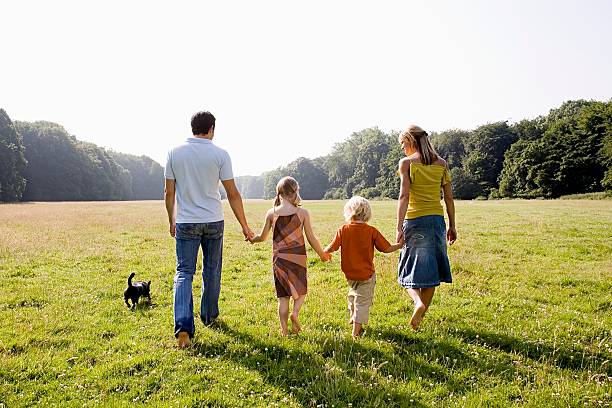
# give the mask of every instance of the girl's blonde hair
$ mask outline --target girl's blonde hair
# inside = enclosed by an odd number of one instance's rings
[[[439,156],[431,144],[428,138],[428,133],[418,126],[414,125],[410,125],[406,130],[399,135],[398,141],[401,143],[402,139],[406,141],[417,150],[421,158],[422,163],[429,165],[436,161]]]
[[[360,196],[352,196],[349,200],[344,207],[344,216],[346,221],[349,222],[352,220],[361,221],[365,222],[369,221],[372,215],[371,207],[367,199]]]
[[[299,184],[293,177],[287,176],[280,179],[276,187],[276,196],[274,206],[279,206],[281,202],[280,198],[282,197],[289,202],[295,206],[300,206],[302,200],[299,194]]]

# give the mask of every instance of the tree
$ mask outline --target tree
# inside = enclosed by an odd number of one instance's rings
[[[523,140],[518,141],[506,152],[504,164],[502,172],[500,176],[499,193],[503,197],[533,198],[540,197],[549,197],[553,194],[549,187],[554,177],[555,169],[557,168],[556,157],[549,152],[543,142],[538,140]]]
[[[430,140],[434,148],[439,155],[446,160],[449,168],[461,167],[463,163],[463,158],[465,154],[465,143],[470,135],[468,131],[457,129],[453,129],[437,133],[432,134]]]
[[[384,157],[380,163],[379,176],[376,181],[381,197],[397,199],[399,195],[400,183],[398,168],[399,162],[405,155],[397,139],[399,132],[391,132],[390,137],[396,141],[396,143],[392,145],[386,157]]]
[[[397,139],[397,133],[387,134],[375,127],[355,132],[345,141],[335,145],[330,154],[323,162],[323,166],[328,173],[330,192],[326,197],[331,198],[347,198],[359,192],[370,195],[383,193],[378,187],[379,178],[381,174],[381,164],[398,144]]]
[[[597,102],[594,101],[578,100],[570,100],[563,103],[560,107],[551,109],[548,114],[548,115],[542,118],[542,125],[545,131],[549,126],[560,120],[575,120],[579,116],[583,109]]]
[[[301,157],[297,159],[285,167],[279,168],[273,171],[266,173],[264,181],[264,198],[273,198],[276,194],[276,185],[281,178],[286,176],[290,176],[296,179],[300,186],[300,194],[303,199],[312,200],[322,199],[329,185],[327,173],[322,167],[316,164],[313,160]]]
[[[499,176],[503,167],[504,155],[506,151],[518,138],[515,132],[510,128],[506,122],[497,122],[481,126],[472,131],[466,142],[466,156],[463,160],[463,169],[466,174],[469,174],[470,182],[475,182],[480,186],[478,196],[488,196],[491,190],[499,187],[498,180]]]
[[[608,131],[604,137],[602,143],[602,147],[600,153],[606,169],[602,183],[602,187],[608,190],[612,190],[612,132]]]
[[[473,199],[483,194],[481,186],[471,173],[466,172],[463,168],[456,167],[450,170],[451,179],[451,183],[453,190],[453,197],[460,199]]]
[[[235,178],[236,185],[241,194],[242,197],[246,199],[259,199],[263,198],[264,194],[264,176],[240,176]]]
[[[16,127],[23,138],[25,153],[28,164],[24,172],[27,183],[22,200],[55,201],[96,200],[109,200],[128,199],[131,181],[129,172],[114,161],[108,152],[90,143],[79,142],[75,137],[68,134],[62,126],[49,122],[40,121],[34,123],[16,122]]]
[[[510,197],[542,197],[553,198],[568,194],[583,193],[599,191],[605,187],[606,176],[610,170],[610,156],[606,155],[606,141],[612,138],[612,103],[575,101],[578,103],[564,103],[565,116],[559,115],[560,110],[551,110],[551,118],[547,118],[548,127],[539,140],[521,140],[511,147],[506,156],[500,182],[500,195]]]
[[[18,133],[13,123],[4,109],[0,109],[0,201],[5,202],[19,201],[21,199],[26,186],[26,180],[22,175],[26,165],[26,161],[24,155],[24,149],[21,136]]]
[[[264,182],[264,190],[263,199],[273,199],[276,195],[276,186],[278,182],[283,176],[287,175],[283,168],[279,166],[279,168],[267,172],[262,175]]]
[[[525,119],[520,121],[512,124],[511,128],[520,140],[537,140],[542,136],[546,129],[546,121],[544,117],[539,117],[533,120]]]
[[[129,188],[127,192],[128,199],[133,200],[155,200],[160,199],[163,195],[164,171],[162,166],[147,156],[138,156],[111,151],[108,153],[118,164],[129,172]]]

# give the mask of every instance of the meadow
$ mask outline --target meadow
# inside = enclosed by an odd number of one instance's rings
[[[377,284],[375,301],[365,337],[353,342],[347,322],[345,282],[337,253],[331,263],[321,263],[309,248],[309,293],[301,317],[304,332],[284,338],[279,336],[271,268],[271,243],[251,245],[243,241],[240,229],[227,208],[220,323],[206,329],[196,316],[195,344],[187,350],[176,349],[173,335],[172,296],[175,255],[162,202],[29,203],[0,205],[0,407],[42,406],[311,407],[377,407],[610,406],[612,399],[612,201],[470,201],[457,203],[458,241],[449,250],[454,283],[440,287],[419,332],[412,332],[408,323],[412,308],[408,296],[396,283],[397,254],[376,254]],[[315,231],[324,246],[342,222],[342,201],[305,202],[312,215]],[[152,301],[129,311],[121,298],[130,271],[140,280],[152,280]],[[373,201],[373,224],[390,239],[394,238],[395,201]],[[245,209],[252,228],[258,230],[270,202],[248,201]],[[199,305],[200,278],[197,272],[194,289],[196,312]]]

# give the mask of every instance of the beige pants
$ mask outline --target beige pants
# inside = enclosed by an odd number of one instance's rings
[[[363,281],[347,280],[349,287],[348,296],[348,306],[350,321],[362,324],[367,324],[369,316],[369,309],[373,302],[376,278],[374,273],[371,278]]]

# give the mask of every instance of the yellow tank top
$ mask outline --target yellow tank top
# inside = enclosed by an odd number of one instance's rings
[[[437,164],[427,165],[420,163],[410,163],[410,182],[409,203],[405,219],[413,219],[419,217],[430,215],[444,215],[443,208],[441,202],[441,187],[451,181],[449,172],[446,167]]]

